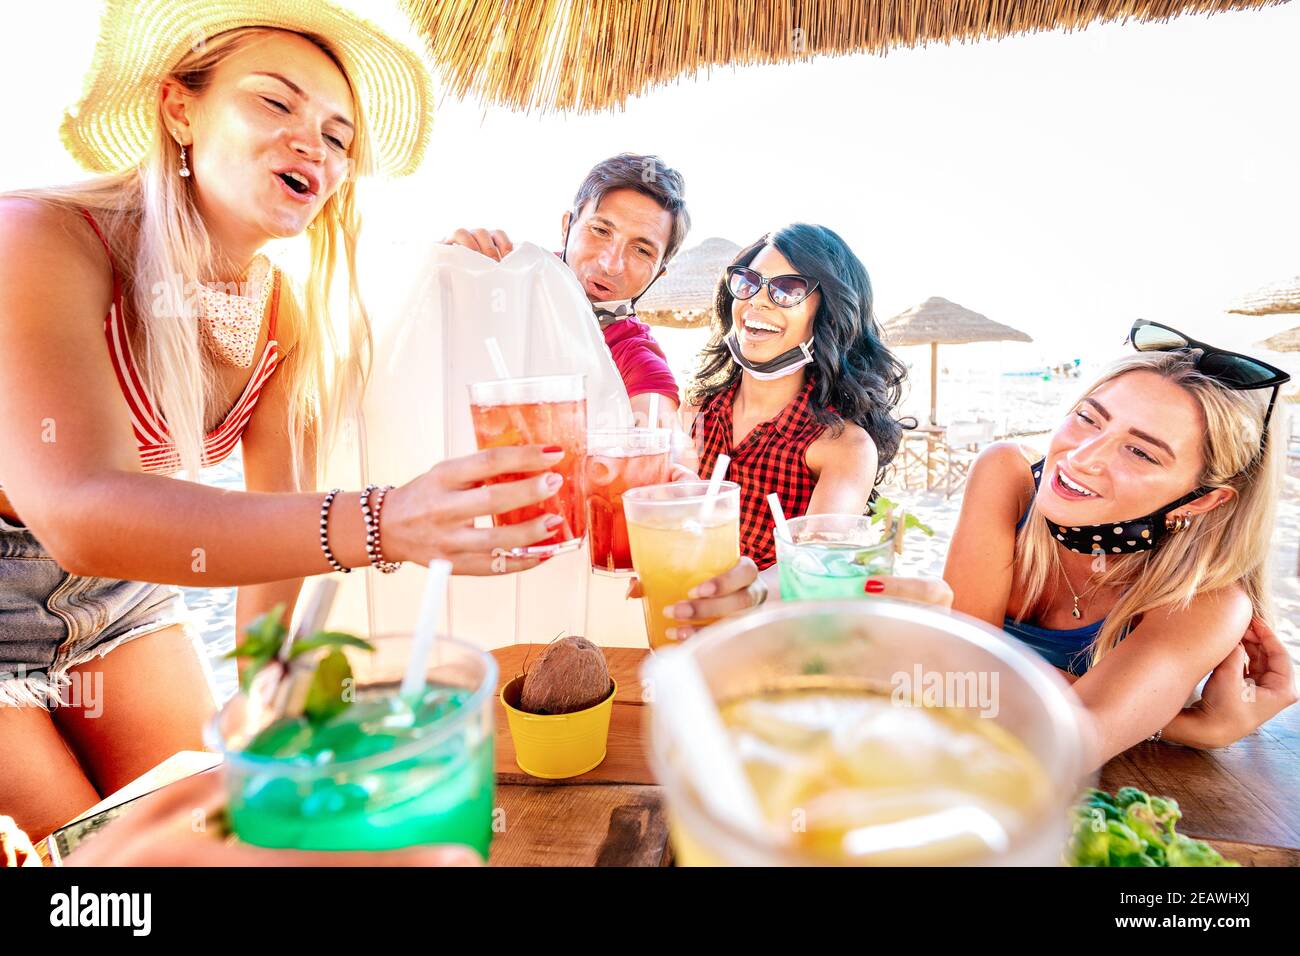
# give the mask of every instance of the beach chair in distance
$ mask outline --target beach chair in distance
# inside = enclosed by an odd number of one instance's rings
[[[944,478],[945,498],[949,498],[964,485],[971,467],[981,450],[995,439],[996,423],[992,421],[980,420],[976,421],[954,422],[948,425],[943,438],[944,454]]]

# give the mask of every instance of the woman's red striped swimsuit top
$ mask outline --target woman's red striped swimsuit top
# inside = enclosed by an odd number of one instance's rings
[[[88,210],[82,209],[82,213],[104,245],[112,268],[113,298],[104,326],[111,361],[130,412],[134,432],[138,443],[142,471],[152,474],[171,474],[180,469],[180,460],[161,414],[148,394],[133,357],[127,332],[121,289],[111,250],[102,232]],[[282,359],[276,336],[280,285],[280,271],[273,270],[273,285],[269,307],[268,338],[264,349],[242,393],[223,421],[204,438],[202,464],[206,467],[220,463],[230,454],[239,442],[256,406],[261,391]]]

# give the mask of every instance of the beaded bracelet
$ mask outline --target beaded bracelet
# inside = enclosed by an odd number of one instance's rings
[[[351,569],[342,566],[336,559],[328,545],[328,535],[327,528],[329,511],[334,499],[341,489],[335,488],[330,491],[324,499],[320,514],[320,546],[328,562],[335,572],[350,573]]]
[[[401,562],[388,562],[383,559],[380,541],[380,516],[384,497],[393,486],[380,486],[369,483],[361,496],[360,503],[366,530],[366,550],[371,564],[383,573],[392,573],[401,566]],[[370,497],[373,493],[375,497],[373,510],[370,505]]]

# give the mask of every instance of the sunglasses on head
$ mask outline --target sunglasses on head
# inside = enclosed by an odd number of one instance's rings
[[[1201,353],[1193,359],[1198,371],[1229,389],[1240,390],[1273,389],[1263,423],[1262,435],[1266,436],[1269,423],[1281,386],[1290,381],[1291,376],[1283,370],[1249,356],[1221,349],[1199,341],[1160,323],[1139,319],[1134,324],[1129,334],[1129,341],[1137,351],[1196,351]]]
[[[818,288],[817,281],[795,274],[780,275],[768,278],[748,267],[732,265],[726,268],[728,290],[735,299],[748,300],[758,294],[765,284],[768,288],[769,299],[779,308],[791,308],[801,303]]]

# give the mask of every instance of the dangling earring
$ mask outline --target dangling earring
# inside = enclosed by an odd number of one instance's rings
[[[181,167],[179,171],[179,176],[183,178],[189,178],[191,174],[187,162],[187,151],[184,144],[180,144],[180,159]],[[172,135],[176,136],[179,144],[179,138],[174,130]]]

